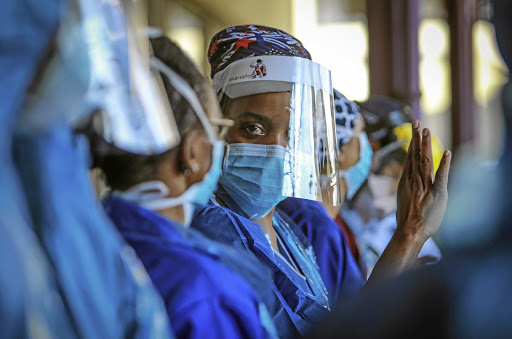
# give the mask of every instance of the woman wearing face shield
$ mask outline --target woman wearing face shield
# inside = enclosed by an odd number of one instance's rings
[[[299,41],[288,34],[273,28],[250,25],[231,27],[220,32],[212,39],[209,52],[214,87],[217,91],[225,116],[235,122],[227,133],[226,140],[229,144],[219,187],[210,205],[196,213],[191,225],[210,237],[256,255],[260,261],[272,269],[273,279],[268,281],[274,292],[274,304],[269,307],[280,338],[306,334],[312,325],[328,313],[329,305],[326,289],[319,273],[312,248],[305,236],[286,215],[275,210],[276,205],[288,195],[296,195],[316,200],[321,194],[319,183],[321,171],[332,177],[334,187],[337,179],[328,170],[334,171],[335,162],[327,156],[322,169],[318,166],[315,149],[318,131],[330,131],[326,135],[334,138],[333,126],[326,123],[325,115],[330,112],[330,75],[327,70],[309,60],[310,56]],[[327,141],[326,147],[332,146],[333,141]]]
[[[181,145],[159,155],[142,156],[126,153],[111,154],[97,160],[113,192],[102,200],[105,210],[119,231],[140,257],[154,284],[164,299],[169,319],[178,338],[275,338],[275,330],[265,307],[259,300],[265,298],[264,289],[257,279],[269,278],[266,270],[254,258],[238,253],[232,249],[207,239],[189,226],[195,207],[206,203],[216,187],[221,171],[224,143],[219,137],[217,127],[230,122],[223,119],[212,89],[193,64],[174,43],[164,37],[151,40],[155,56],[151,63],[160,71],[181,136]],[[256,277],[248,283],[233,271]]]
[[[209,59],[212,69],[213,84],[218,93],[224,114],[235,121],[226,138],[229,146],[219,187],[211,205],[197,212],[191,225],[215,239],[256,254],[259,259],[273,269],[274,277],[272,284],[282,308],[273,313],[274,321],[292,321],[295,331],[302,335],[328,310],[329,302],[324,284],[317,268],[313,250],[307,239],[292,220],[274,208],[287,196],[318,200],[328,198],[333,202],[338,202],[338,165],[336,158],[334,123],[331,108],[330,74],[320,66],[310,61],[310,55],[296,39],[277,29],[253,25],[229,27],[213,37],[209,50]],[[421,201],[413,207],[405,205],[399,215],[399,230],[382,258],[380,268],[375,276],[388,276],[409,267],[415,252],[425,235],[437,231],[446,203],[446,177],[449,164],[449,152],[442,163],[443,171],[436,183],[428,166],[430,141],[428,129],[422,141],[420,126],[418,122],[415,126],[409,161],[406,165],[407,180],[403,181],[402,197],[404,201]],[[265,65],[266,75],[252,76],[252,65]],[[292,331],[289,327],[277,325],[278,334],[284,336]],[[324,177],[331,190],[321,189],[320,176]],[[433,207],[437,213],[420,213],[429,207]],[[325,150],[319,158],[318,149],[321,144]],[[419,158],[424,160],[422,173],[419,167]]]

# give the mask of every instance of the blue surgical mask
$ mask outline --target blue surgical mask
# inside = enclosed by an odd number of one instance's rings
[[[191,186],[181,195],[177,197],[168,197],[169,193],[169,189],[162,181],[149,181],[137,185],[124,192],[114,192],[118,195],[127,200],[137,203],[146,208],[153,210],[161,210],[181,205],[183,206],[184,214],[184,226],[190,225],[194,212],[197,208],[206,204],[217,188],[217,184],[222,172],[222,161],[224,154],[225,142],[220,140],[213,143],[212,158],[212,163],[210,169],[206,174],[201,182],[196,183]]]
[[[260,219],[266,215],[280,202],[285,199],[283,195],[284,167],[285,157],[287,152],[284,147],[277,145],[266,145],[237,143],[229,145],[225,165],[225,169],[220,181],[222,188],[216,193],[227,205],[233,211],[249,219]]]
[[[346,170],[343,170],[342,173],[343,177],[344,177],[347,189],[347,198],[352,199],[355,194],[361,187],[368,177],[372,164],[372,160],[373,152],[366,133],[361,133],[359,136],[360,146],[359,161],[354,165]]]

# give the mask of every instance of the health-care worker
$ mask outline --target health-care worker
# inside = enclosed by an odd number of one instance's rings
[[[334,89],[333,93],[336,130],[336,146],[338,150],[338,160],[340,175],[340,197],[341,203],[334,206],[327,201],[323,204],[317,201],[295,198],[287,198],[278,205],[278,209],[285,213],[294,220],[308,238],[315,252],[320,272],[329,293],[329,298],[333,308],[342,297],[358,292],[366,280],[366,275],[362,276],[362,271],[351,249],[356,246],[355,237],[350,237],[337,223],[338,212],[348,191],[356,192],[361,184],[366,180],[371,164],[372,151],[364,133],[362,130],[364,123],[361,118],[356,104]],[[328,182],[324,179],[321,187],[329,187]],[[323,152],[319,148],[319,153]]]
[[[151,115],[149,110],[129,110],[142,98],[137,90],[129,91],[122,77],[137,71],[141,84],[150,95],[155,89],[143,78],[150,76],[149,67],[145,67],[134,40],[128,41],[136,27],[126,20],[125,8],[114,2],[81,1],[49,1],[36,5],[17,1],[14,7],[22,13],[19,30],[12,32],[17,41],[12,52],[26,41],[32,46],[38,46],[39,58],[30,65],[16,68],[20,75],[29,70],[34,73],[21,109],[11,147],[27,204],[26,222],[30,222],[41,246],[50,263],[66,314],[69,318],[69,324],[62,324],[55,332],[44,333],[37,313],[26,312],[27,320],[36,333],[33,337],[130,338],[172,338],[161,298],[153,286],[141,263],[109,221],[95,198],[88,174],[90,155],[86,138],[75,131],[95,111],[101,110],[105,119],[117,119],[117,126],[124,122],[123,136],[133,136],[130,132],[141,131],[144,126],[140,124],[129,124],[129,117]],[[131,60],[133,68],[121,68],[115,61],[129,55],[140,60]],[[48,27],[36,30],[24,21],[33,19],[37,12],[38,24]],[[134,150],[127,140],[116,138],[118,147]],[[22,60],[33,52],[32,48],[22,51],[16,57]],[[43,296],[51,303],[56,295],[50,293]],[[28,266],[34,271],[30,278],[37,279],[37,267]],[[35,34],[22,39],[18,34],[26,32]],[[109,26],[114,15],[119,26]],[[123,34],[110,34],[114,28]],[[72,334],[65,330],[68,325],[72,328]],[[116,43],[122,44],[124,48],[115,48]],[[168,135],[175,138],[177,134],[171,131]],[[113,41],[114,36],[120,40]]]
[[[220,176],[225,144],[219,137],[218,129],[230,122],[221,118],[222,114],[211,87],[193,64],[178,47],[167,38],[161,37],[152,40],[154,55],[151,63],[161,74],[181,137],[181,143],[160,154],[143,156],[119,152],[109,154],[96,160],[113,192],[102,200],[105,210],[120,232],[140,257],[153,282],[165,301],[168,317],[178,338],[277,338],[274,326],[266,308],[261,300],[265,298],[263,281],[270,279],[270,273],[254,258],[211,240],[189,227],[194,209],[206,203],[215,190]],[[249,280],[244,279],[234,271],[241,271]],[[101,140],[97,140],[97,149],[101,149]]]
[[[219,187],[211,204],[196,213],[192,226],[214,239],[255,254],[261,262],[271,268],[274,280],[266,282],[273,287],[276,303],[270,311],[280,337],[291,337],[304,334],[330,311],[326,288],[318,270],[313,250],[306,237],[290,218],[274,209],[287,196],[298,196],[316,200],[320,195],[320,172],[331,176],[336,190],[332,190],[334,199],[337,192],[335,169],[334,130],[331,111],[331,87],[329,71],[310,60],[309,54],[299,41],[285,32],[264,26],[249,25],[230,27],[216,34],[212,39],[209,50],[209,59],[214,88],[217,92],[225,117],[235,121],[225,137],[229,145]],[[316,149],[319,130],[332,139],[324,142],[326,148],[332,147],[331,152],[327,151],[324,163],[317,161]]]
[[[225,116],[235,121],[235,125],[227,133],[226,140],[229,144],[224,171],[217,191],[211,205],[197,212],[191,225],[213,238],[256,254],[260,260],[274,270],[274,291],[282,302],[282,308],[293,323],[297,332],[302,335],[327,312],[329,305],[326,289],[319,272],[313,250],[306,237],[292,220],[274,208],[287,196],[319,200],[329,196],[333,202],[339,202],[337,154],[332,107],[332,92],[329,72],[310,60],[310,55],[298,40],[277,29],[253,25],[229,27],[214,36],[208,50],[214,87],[217,92]],[[418,164],[422,154],[428,157],[430,147],[429,130],[424,130],[425,136],[422,141],[420,124],[415,121],[411,153],[416,155],[407,168],[407,179],[402,182],[401,201],[415,203],[402,206],[398,214],[399,226],[382,257],[377,275],[381,277],[397,273],[410,266],[423,242],[439,227],[447,201],[446,176],[450,158],[447,152],[435,185],[430,167],[423,165],[423,174]],[[280,320],[287,320],[283,312],[272,313],[279,335],[284,336],[291,329],[278,324]],[[332,188],[330,196],[321,188],[320,176],[326,178]],[[318,145],[326,148],[319,162]],[[253,72],[256,67],[266,72]]]

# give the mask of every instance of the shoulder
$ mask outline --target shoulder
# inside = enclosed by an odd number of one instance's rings
[[[155,252],[154,260],[147,269],[157,287],[164,297],[166,303],[173,303],[178,309],[180,304],[188,304],[219,297],[228,298],[239,298],[246,296],[252,299],[256,298],[254,293],[247,283],[240,277],[229,269],[215,257],[194,247],[181,245],[169,247]]]
[[[338,238],[342,235],[339,227],[335,221],[329,217],[324,208],[319,202],[303,199],[293,198],[289,198],[278,205],[279,210],[293,221],[307,236],[311,240],[318,235],[322,237],[328,236]]]
[[[175,256],[172,260],[173,265],[168,265],[171,259],[163,260],[162,265],[167,264],[165,268],[159,272],[151,271],[154,283],[162,296],[171,322],[178,336],[194,338],[209,337],[215,338],[244,337],[252,336],[255,331],[260,333],[254,337],[265,337],[260,317],[261,302],[258,296],[248,283],[221,263],[209,257],[195,253],[176,251]]]
[[[204,223],[212,224],[212,223],[232,221],[243,217],[236,214],[236,213],[225,207],[211,204],[209,204],[197,209],[195,213],[193,219],[192,224],[195,224],[199,222]]]
[[[208,205],[197,210],[191,223],[191,228],[198,230],[202,233],[215,240],[233,245],[239,248],[240,242],[253,241],[262,237],[264,241],[264,235],[259,225],[248,219],[239,215],[225,207],[214,205]]]
[[[301,227],[303,223],[314,222],[318,223],[320,222],[324,223],[331,220],[331,219],[320,202],[305,199],[293,198],[288,198],[281,202],[278,206],[279,209],[285,213],[296,222]]]

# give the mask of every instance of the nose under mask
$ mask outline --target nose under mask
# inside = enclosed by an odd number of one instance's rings
[[[286,198],[283,194],[284,168],[286,149],[278,145],[265,145],[237,143],[229,145],[225,165],[225,169],[220,181],[222,188],[216,193],[233,211],[250,219],[259,219],[266,215],[280,202]]]

